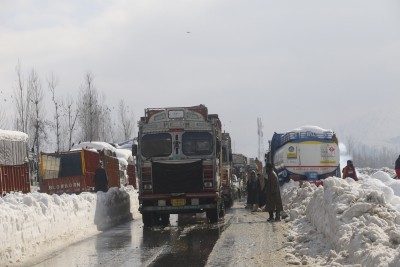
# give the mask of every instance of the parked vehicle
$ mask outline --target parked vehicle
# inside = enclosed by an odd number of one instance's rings
[[[326,130],[316,126],[304,126],[285,133],[274,133],[270,145],[269,151],[266,155],[267,162],[271,162],[278,175],[279,179],[281,185],[291,179],[295,181],[307,181],[321,185],[323,179],[330,176],[336,176],[340,177],[340,154],[338,145],[338,141],[334,132],[330,130]]]
[[[196,213],[206,212],[208,220],[212,223],[217,222],[220,216],[224,216],[224,202],[221,196],[221,185],[220,181],[222,164],[221,131],[221,123],[217,114],[208,114],[208,109],[203,105],[189,107],[148,108],[139,122],[138,144],[133,149],[137,163],[139,187],[139,210],[142,214],[143,223],[146,227],[161,223],[165,225],[169,223],[169,214]]]
[[[222,165],[221,188],[221,194],[224,200],[225,207],[232,207],[235,197],[233,189],[233,186],[231,178],[233,174],[233,167],[232,154],[231,139],[229,133],[222,133]]]
[[[58,153],[41,153],[40,176],[41,180],[40,187],[41,192],[52,194],[75,193],[79,193],[87,191],[92,191],[94,187],[94,179],[93,179],[95,171],[98,166],[100,159],[105,163],[104,166],[107,174],[109,187],[120,187],[119,168],[118,159],[109,155],[103,153],[101,154],[96,151],[85,149],[64,152]]]
[[[30,172],[28,154],[28,135],[22,132],[5,130],[0,130],[0,196],[10,192],[21,192],[26,193],[30,192]]]

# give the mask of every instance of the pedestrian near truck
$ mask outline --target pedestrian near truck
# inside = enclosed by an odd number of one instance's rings
[[[269,213],[269,217],[268,221],[270,222],[275,221],[280,221],[281,216],[280,215],[281,211],[283,211],[282,199],[281,198],[280,189],[278,181],[278,178],[276,174],[273,170],[272,165],[271,163],[267,163],[266,166],[266,180],[265,189],[266,203],[265,210]],[[275,219],[274,216],[274,211],[275,213]]]
[[[400,154],[399,156],[396,160],[395,163],[395,167],[396,177],[394,178],[399,179],[400,179]]]
[[[348,177],[352,178],[356,181],[360,180],[358,179],[356,171],[352,161],[350,160],[347,161],[347,166],[343,168],[343,179],[347,178]]]
[[[94,178],[95,190],[96,192],[100,191],[107,192],[108,190],[108,180],[106,172],[104,168],[103,167],[103,163],[100,161],[98,165],[98,167],[95,171]]]

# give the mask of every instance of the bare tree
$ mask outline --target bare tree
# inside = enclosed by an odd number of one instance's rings
[[[79,122],[82,130],[81,136],[83,139],[88,141],[99,140],[99,117],[101,112],[99,108],[98,101],[98,93],[93,83],[94,76],[90,73],[86,73],[84,84],[81,89],[80,97],[80,101],[78,105],[79,115]]]
[[[63,106],[56,100],[55,95],[55,90],[58,84],[58,80],[52,72],[49,79],[48,80],[48,87],[52,95],[52,99],[55,109],[54,120],[54,124],[55,134],[56,138],[57,152],[60,152],[61,140],[61,133],[60,112],[60,108]]]
[[[68,98],[65,107],[65,112],[67,117],[68,129],[68,150],[70,150],[72,146],[72,138],[76,123],[79,114],[79,110],[78,109],[74,109],[74,103],[72,99],[73,98]]]
[[[24,79],[21,70],[21,65],[19,61],[16,67],[17,81],[17,86],[15,89],[14,93],[15,105],[17,113],[16,124],[16,129],[23,132],[28,133],[29,123],[29,117],[31,105],[31,94],[30,87],[25,85]]]
[[[31,126],[31,132],[33,132],[34,139],[33,142],[33,147],[36,147],[36,152],[39,153],[42,140],[46,140],[47,138],[46,127],[48,123],[45,119],[44,111],[43,111],[42,107],[44,95],[42,89],[39,77],[38,76],[34,69],[32,69],[31,73],[28,80],[28,88],[31,93],[30,98],[32,105],[33,111],[30,116]]]
[[[1,106],[0,108],[0,129],[6,129],[8,124],[6,118],[6,114],[4,110],[4,108],[3,110]]]
[[[133,126],[132,120],[131,119],[129,115],[130,114],[128,105],[127,107],[125,103],[125,102],[122,98],[119,103],[119,107],[118,111],[120,123],[120,127],[122,132],[123,140],[124,141],[128,140],[132,138]]]

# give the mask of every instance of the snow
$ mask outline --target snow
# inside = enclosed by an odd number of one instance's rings
[[[357,264],[364,266],[400,266],[400,218],[399,191],[400,181],[392,179],[390,175],[382,171],[378,171],[370,176],[361,173],[360,181],[356,182],[350,178],[344,179],[333,177],[325,179],[323,188],[306,183],[300,188],[293,181],[284,187],[282,197],[289,216],[286,220],[290,223],[288,239],[294,241],[285,249],[293,256],[312,265],[322,265],[339,266]]]
[[[400,266],[400,180],[391,179],[392,170],[359,169],[360,179],[357,183],[350,178],[345,179],[334,177],[325,179],[323,188],[305,182],[300,188],[297,182],[289,182],[282,189],[282,197],[287,218],[277,224],[284,224],[288,230],[285,234],[286,242],[283,249],[286,254],[284,261],[289,261],[293,264],[305,264],[312,266]],[[140,218],[138,211],[137,191],[130,187],[112,188],[106,193],[83,193],[79,195],[49,195],[37,192],[26,194],[16,193],[5,195],[0,201],[0,265],[19,265],[31,257],[40,257],[41,252],[49,252],[98,233],[101,229],[127,219],[132,214],[135,219]],[[254,254],[247,257],[257,264],[257,257],[261,257],[262,247],[247,251]],[[238,231],[242,231],[243,224],[233,224],[229,227],[238,227]],[[262,224],[268,224],[263,219]],[[252,266],[250,261],[248,266]]]
[[[322,134],[328,132],[334,132],[331,130],[327,130],[317,126],[309,125],[305,125],[294,129],[288,132],[305,132],[309,131],[314,132],[320,134]]]
[[[15,141],[20,141],[27,142],[28,138],[28,135],[22,132],[17,131],[5,130],[1,130],[0,128],[0,140]]]
[[[109,192],[86,193],[67,195],[51,195],[35,192],[26,194],[18,193],[8,194],[0,200],[0,251],[0,266],[11,265],[18,265],[29,259],[43,256],[47,252],[56,250],[83,239],[96,234],[101,230],[132,218],[140,218],[138,211],[137,191],[130,186],[119,188],[110,188]]]

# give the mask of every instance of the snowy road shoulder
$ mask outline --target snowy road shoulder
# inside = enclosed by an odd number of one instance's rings
[[[0,229],[2,233],[0,240],[0,265],[18,265],[29,259],[43,256],[43,253],[48,253],[57,250],[70,244],[99,233],[99,229],[107,227],[137,216],[137,193],[131,188],[112,188],[106,193],[101,192],[95,193],[82,193],[78,195],[49,195],[37,192],[26,194],[18,193],[10,194],[0,199]]]

